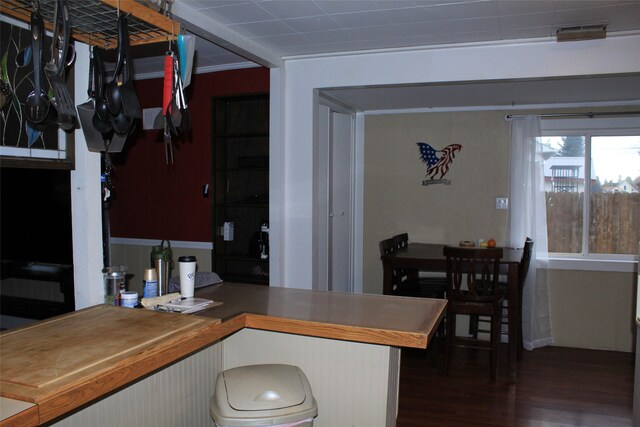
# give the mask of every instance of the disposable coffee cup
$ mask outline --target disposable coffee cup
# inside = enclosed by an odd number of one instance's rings
[[[195,278],[196,266],[196,256],[181,256],[178,260],[179,264],[180,278],[180,292],[182,297],[193,297],[194,295]]]

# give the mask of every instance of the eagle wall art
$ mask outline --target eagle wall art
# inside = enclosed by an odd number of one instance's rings
[[[462,149],[462,145],[458,144],[452,144],[447,146],[441,150],[437,150],[425,142],[417,142],[418,148],[419,147],[420,159],[427,167],[426,177],[431,179],[423,181],[423,185],[438,184],[450,184],[450,180],[443,179],[449,170],[456,153]],[[434,180],[434,178],[439,174],[439,178]]]

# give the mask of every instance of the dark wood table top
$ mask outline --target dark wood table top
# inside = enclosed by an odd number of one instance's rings
[[[396,252],[386,255],[381,256],[382,259],[411,260],[430,260],[444,265],[445,259],[443,252],[443,247],[446,245],[431,243],[409,243],[408,248],[401,249]],[[523,250],[522,249],[508,248],[504,247],[503,250],[503,257],[501,260],[501,264],[519,263],[521,259]]]

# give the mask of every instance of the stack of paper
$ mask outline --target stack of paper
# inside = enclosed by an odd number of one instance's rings
[[[159,304],[155,306],[156,310],[182,313],[184,314],[196,312],[216,305],[220,305],[221,303],[212,300],[192,297],[186,298],[179,298],[170,301],[164,304]]]

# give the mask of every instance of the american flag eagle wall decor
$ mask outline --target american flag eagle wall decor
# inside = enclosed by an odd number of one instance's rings
[[[462,145],[458,144],[452,144],[447,146],[441,150],[437,150],[425,142],[417,142],[418,147],[419,147],[420,159],[422,163],[426,164],[427,168],[426,176],[429,180],[423,180],[421,185],[444,184],[449,185],[451,182],[447,179],[443,179],[449,170],[451,164],[455,156],[455,153],[462,149]],[[439,178],[435,179],[438,174],[439,174]]]

